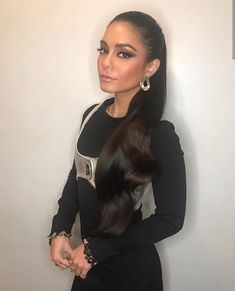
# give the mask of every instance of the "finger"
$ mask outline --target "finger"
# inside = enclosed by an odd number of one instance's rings
[[[62,264],[67,268],[71,266],[71,264],[67,258],[63,258],[61,261]]]
[[[64,263],[66,264],[67,268],[71,267],[72,263],[73,265],[73,260],[71,258],[69,254],[64,254],[64,261],[65,259]]]
[[[80,276],[80,272],[75,272],[76,277],[77,276]]]
[[[87,275],[88,271],[89,273],[89,268],[82,268],[80,273],[80,277],[83,279],[85,279]]]
[[[70,254],[74,251],[73,250],[70,245],[67,245],[66,250],[67,253]]]
[[[73,273],[74,272],[76,271],[77,267],[78,266],[72,265],[71,264],[70,269]]]
[[[55,263],[55,266],[61,270],[67,269],[64,267],[64,266],[57,263]]]
[[[61,268],[65,269],[69,267],[70,267],[70,265],[67,259],[61,259],[59,260],[53,260],[53,261],[56,266],[60,266]]]
[[[81,270],[82,272],[81,268],[80,268],[76,266],[72,266],[74,267],[70,268],[71,272],[75,273],[76,276],[80,276]]]
[[[70,268],[73,264],[73,259],[69,256],[68,255],[67,259],[70,265]]]
[[[79,276],[83,279],[85,279],[87,274],[88,273],[81,272]]]
[[[64,256],[54,256],[56,257],[52,257],[52,262],[53,262],[63,267],[63,268],[67,268],[70,267],[70,264],[68,259],[63,257]]]

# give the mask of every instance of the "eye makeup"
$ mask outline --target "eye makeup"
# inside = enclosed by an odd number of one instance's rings
[[[133,57],[134,55],[126,51],[120,51],[118,54],[119,57],[122,58],[127,59]]]
[[[100,47],[98,49],[97,47],[97,51],[101,54],[104,54],[106,51],[104,48]]]
[[[126,49],[126,48],[130,48],[132,50],[137,51],[134,47],[126,43],[117,43],[116,45],[115,43],[115,48],[118,50],[117,55],[119,57],[123,59],[127,59],[135,56],[135,54],[132,54],[134,53],[127,50]],[[102,40],[100,42],[100,47],[96,49],[100,54],[101,55],[108,53],[108,46],[106,42]]]

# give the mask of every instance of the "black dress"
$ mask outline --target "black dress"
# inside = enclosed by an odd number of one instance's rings
[[[95,188],[84,178],[76,178],[76,168],[74,162],[70,172],[61,197],[58,202],[59,206],[58,212],[53,219],[51,233],[64,230],[70,234],[77,212],[79,212],[81,224],[81,238],[90,237],[90,247],[94,256],[100,262],[90,270],[85,280],[75,277],[71,291],[87,291],[98,290],[103,291],[110,290],[123,291],[127,290],[152,291],[162,291],[162,277],[160,260],[154,244],[155,243],[176,233],[182,228],[185,214],[186,188],[186,183],[184,159],[179,140],[171,123],[167,121],[159,121],[151,135],[151,151],[156,157],[160,165],[160,173],[151,180],[156,207],[155,212],[146,219],[142,219],[141,207],[135,211],[132,223],[122,235],[114,238],[97,237],[91,236],[99,220],[101,207],[96,195]],[[124,119],[111,117],[106,112],[105,107],[112,101],[110,99],[105,101],[87,122],[78,140],[77,149],[83,156],[98,157],[103,146],[109,136]],[[85,112],[83,120],[90,111],[92,107]]]

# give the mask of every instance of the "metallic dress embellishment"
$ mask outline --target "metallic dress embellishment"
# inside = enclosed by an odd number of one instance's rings
[[[89,175],[90,177],[91,173],[90,165],[87,161],[86,166],[86,175],[88,176]]]
[[[85,156],[76,151],[75,154],[75,162],[77,173],[76,178],[80,177],[86,179],[95,189],[95,171],[98,159],[99,158],[88,157],[90,156]]]

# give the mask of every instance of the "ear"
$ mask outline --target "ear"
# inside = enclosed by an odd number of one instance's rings
[[[153,60],[146,65],[145,73],[145,77],[146,76],[150,77],[156,73],[160,66],[160,60],[156,58],[156,59]]]

